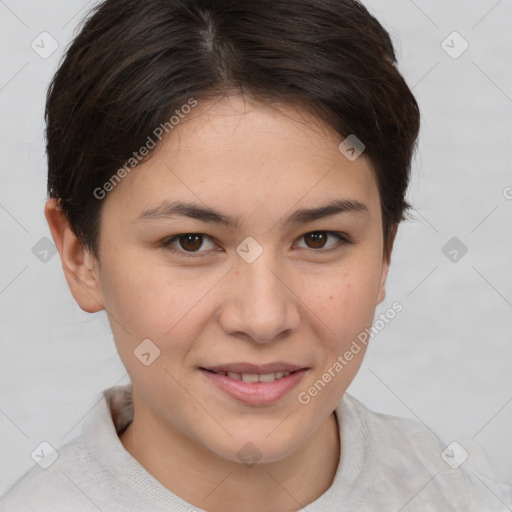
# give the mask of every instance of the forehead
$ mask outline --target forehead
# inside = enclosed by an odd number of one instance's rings
[[[196,202],[223,204],[240,212],[250,213],[251,208],[259,209],[261,215],[265,215],[277,205],[280,212],[300,203],[305,206],[330,199],[336,200],[341,197],[371,203],[379,199],[374,173],[368,160],[364,156],[350,162],[338,149],[341,137],[312,115],[300,109],[282,105],[257,103],[241,96],[233,96],[208,103],[202,103],[180,122],[160,144],[149,159],[137,167],[111,192],[110,205],[137,213],[164,200],[192,200]]]

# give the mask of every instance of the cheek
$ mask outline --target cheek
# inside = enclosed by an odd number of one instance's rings
[[[180,305],[177,297],[178,293],[168,282],[165,272],[157,272],[142,258],[130,257],[130,252],[125,252],[122,257],[113,253],[109,259],[104,258],[100,279],[103,297],[106,309],[117,325],[118,334],[124,338],[128,336],[134,340],[146,338],[155,339],[161,336],[164,331],[172,327],[175,316],[179,314]]]
[[[195,335],[205,321],[204,304],[208,302],[209,291],[214,288],[219,278],[218,272],[211,272],[198,275],[197,269],[179,269],[170,267],[140,251],[125,251],[122,258],[113,252],[113,256],[103,262],[103,269],[100,276],[103,297],[106,308],[111,318],[112,329],[116,339],[119,343],[119,350],[125,352],[130,351],[143,340],[148,338],[162,348],[171,341],[173,352],[185,348],[189,339]]]
[[[310,299],[309,305],[317,320],[313,320],[313,324],[321,327],[317,334],[317,342],[320,347],[317,371],[311,376],[310,381],[302,390],[310,397],[316,396],[318,390],[323,388],[323,382],[330,391],[322,394],[315,403],[318,408],[334,408],[360,368],[366,350],[368,338],[366,331],[372,326],[376,305],[376,293],[378,286],[380,273],[371,266],[363,265],[359,266],[353,265],[350,271],[332,273],[320,282],[316,280],[314,300]],[[317,385],[321,381],[319,389]]]
[[[349,270],[334,273],[330,273],[314,283],[314,288],[309,296],[313,298],[305,301],[326,325],[330,327],[337,340],[346,340],[357,335],[372,323],[377,303],[377,293],[380,276],[377,266],[361,265],[352,265]],[[312,283],[307,285],[311,289]]]

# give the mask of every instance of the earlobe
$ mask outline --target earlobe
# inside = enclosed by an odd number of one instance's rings
[[[97,260],[83,245],[72,230],[67,219],[58,204],[56,199],[50,198],[45,205],[45,216],[49,225],[54,242],[60,255],[62,266],[68,285],[73,296],[82,310],[92,313],[105,309],[99,284]]]
[[[377,297],[377,304],[380,304],[385,298],[386,292],[385,288],[387,276],[389,268],[389,263],[386,259],[383,262]]]

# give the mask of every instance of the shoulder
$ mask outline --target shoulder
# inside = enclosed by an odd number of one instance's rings
[[[84,439],[80,435],[54,452],[48,449],[41,448],[41,465],[36,464],[7,491],[0,502],[0,512],[63,512],[69,510],[70,505],[73,505],[73,510],[80,512],[86,512],[99,510],[80,492],[80,485],[84,477],[91,478],[90,470],[84,470],[91,467],[91,463],[89,453],[84,444]],[[52,461],[56,454],[56,460]]]
[[[129,410],[124,414],[119,414],[123,408],[128,409],[129,404],[126,400],[127,389],[120,387],[104,391],[101,399],[91,411],[83,426],[82,434],[55,450],[48,445],[40,447],[41,453],[35,452],[36,464],[11,487],[0,500],[0,512],[75,512],[87,512],[129,510],[136,501],[136,492],[128,485],[123,489],[124,482],[119,478],[125,473],[130,477],[140,469],[121,445],[117,433],[117,428],[122,428],[129,419]]]
[[[370,473],[378,476],[378,483],[367,478],[369,488],[366,490],[380,496],[382,500],[388,501],[393,493],[397,496],[402,495],[400,503],[407,497],[411,500],[404,510],[415,510],[478,511],[509,511],[512,504],[511,489],[493,482],[491,478],[479,472],[480,461],[472,458],[461,443],[445,443],[426,425],[419,421],[373,412],[351,395],[346,394],[337,410],[347,422],[344,431],[354,441],[357,436],[361,440],[364,464],[371,467]]]
[[[391,464],[397,466],[421,463],[430,469],[446,469],[439,464],[443,462],[442,453],[445,447],[437,435],[426,425],[418,421],[375,412],[369,409],[353,396],[345,394],[341,407],[344,417],[359,428],[365,439],[372,454],[387,454],[391,452],[396,455],[388,460]]]

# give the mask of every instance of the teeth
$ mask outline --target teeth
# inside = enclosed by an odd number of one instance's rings
[[[243,381],[247,383],[254,383],[258,382],[258,374],[243,374],[241,375],[242,381]]]
[[[230,372],[216,372],[217,374],[227,376],[233,379],[245,382],[246,383],[254,383],[261,382],[268,383],[287,376],[292,372],[280,372],[264,374],[252,374],[244,373],[242,374]]]
[[[268,374],[265,374],[259,375],[259,382],[273,382],[276,378],[276,374],[272,373]]]

